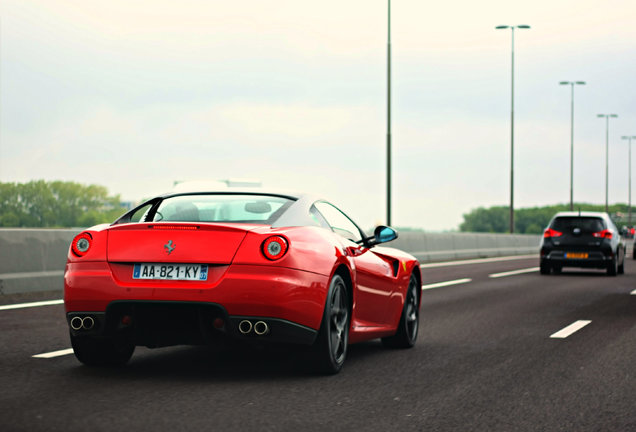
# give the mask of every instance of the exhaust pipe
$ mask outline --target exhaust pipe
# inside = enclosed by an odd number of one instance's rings
[[[83,325],[83,321],[81,317],[76,316],[72,318],[70,322],[71,328],[76,331],[77,331],[81,329]]]
[[[254,324],[254,331],[256,335],[261,336],[265,335],[270,332],[269,331],[269,327],[267,323],[263,321],[259,321]]]
[[[71,328],[76,331],[83,330],[90,330],[94,328],[95,324],[95,319],[90,316],[82,317],[76,316],[71,319],[70,324]]]
[[[247,320],[242,320],[239,324],[238,328],[241,333],[245,335],[249,334],[252,330],[253,326],[251,322]]]
[[[91,330],[94,326],[95,322],[93,318],[89,316],[86,316],[82,321],[82,328],[86,330]]]

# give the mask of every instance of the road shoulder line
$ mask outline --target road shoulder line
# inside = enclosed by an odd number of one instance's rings
[[[8,310],[26,308],[36,307],[43,306],[56,305],[63,304],[64,301],[61,299],[57,300],[43,301],[36,302],[4,305],[0,306],[0,310]]]

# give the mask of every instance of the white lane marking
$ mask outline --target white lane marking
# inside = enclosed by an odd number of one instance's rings
[[[25,308],[44,306],[63,304],[64,301],[60,299],[61,300],[55,300],[35,302],[28,303],[16,304],[6,305],[0,306],[0,310],[5,310]]]
[[[516,270],[506,272],[491,274],[488,276],[491,278],[497,278],[515,275],[527,273],[530,273],[539,271],[539,267],[531,267],[533,268],[529,268]]]
[[[505,261],[524,259],[533,258],[538,258],[538,254],[534,254],[530,255],[522,255],[502,257],[489,258],[475,259],[455,261],[451,261],[434,263],[421,264],[420,267],[423,268],[432,268],[449,266],[453,266],[475,264]]]
[[[579,320],[566,327],[559,331],[551,335],[550,338],[556,338],[561,339],[566,338],[584,327],[592,322],[589,320]]]
[[[463,279],[462,279],[447,281],[436,283],[426,285],[422,285],[422,290],[425,290],[437,288],[449,286],[466,283],[473,281],[469,278],[465,278]]]
[[[630,295],[636,295],[636,290],[635,290],[631,292]]]
[[[70,349],[66,349],[52,352],[39,354],[31,356],[34,358],[45,358],[47,359],[66,355],[73,354],[73,348],[68,348]]]

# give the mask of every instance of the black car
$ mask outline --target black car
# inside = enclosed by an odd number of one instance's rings
[[[624,273],[624,263],[626,247],[618,229],[607,213],[595,212],[559,212],[553,217],[544,233],[540,249],[540,274],[548,274],[552,271],[556,274],[560,273],[563,267],[574,267],[606,269],[608,275],[613,276]]]

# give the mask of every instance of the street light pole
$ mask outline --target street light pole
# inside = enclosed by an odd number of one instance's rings
[[[571,131],[570,166],[570,211],[574,211],[573,198],[573,155],[574,143],[573,139],[574,121],[574,85],[583,85],[587,84],[583,81],[562,81],[559,85],[571,85]]]
[[[632,197],[631,188],[631,159],[632,161],[631,152],[631,140],[636,138],[636,136],[623,136],[620,138],[629,140],[628,147],[628,224],[632,227],[632,216],[631,195]]]
[[[392,187],[391,182],[391,164],[392,166],[391,157],[391,2],[388,0],[388,27],[387,50],[387,225],[391,226],[391,191]]]
[[[514,32],[515,28],[522,29],[530,29],[530,25],[519,25],[515,26],[502,25],[494,27],[497,29],[511,29],[511,105],[511,154],[510,177],[510,206],[509,210],[510,214],[509,216],[510,224],[510,234],[514,233]]]
[[[616,114],[597,114],[597,118],[606,118],[606,176],[605,199],[605,212],[609,214],[608,197],[608,181],[609,177],[608,172],[609,172],[608,165],[608,159],[609,151],[608,153],[609,144],[608,146],[609,140],[609,118],[616,118],[619,116]]]

